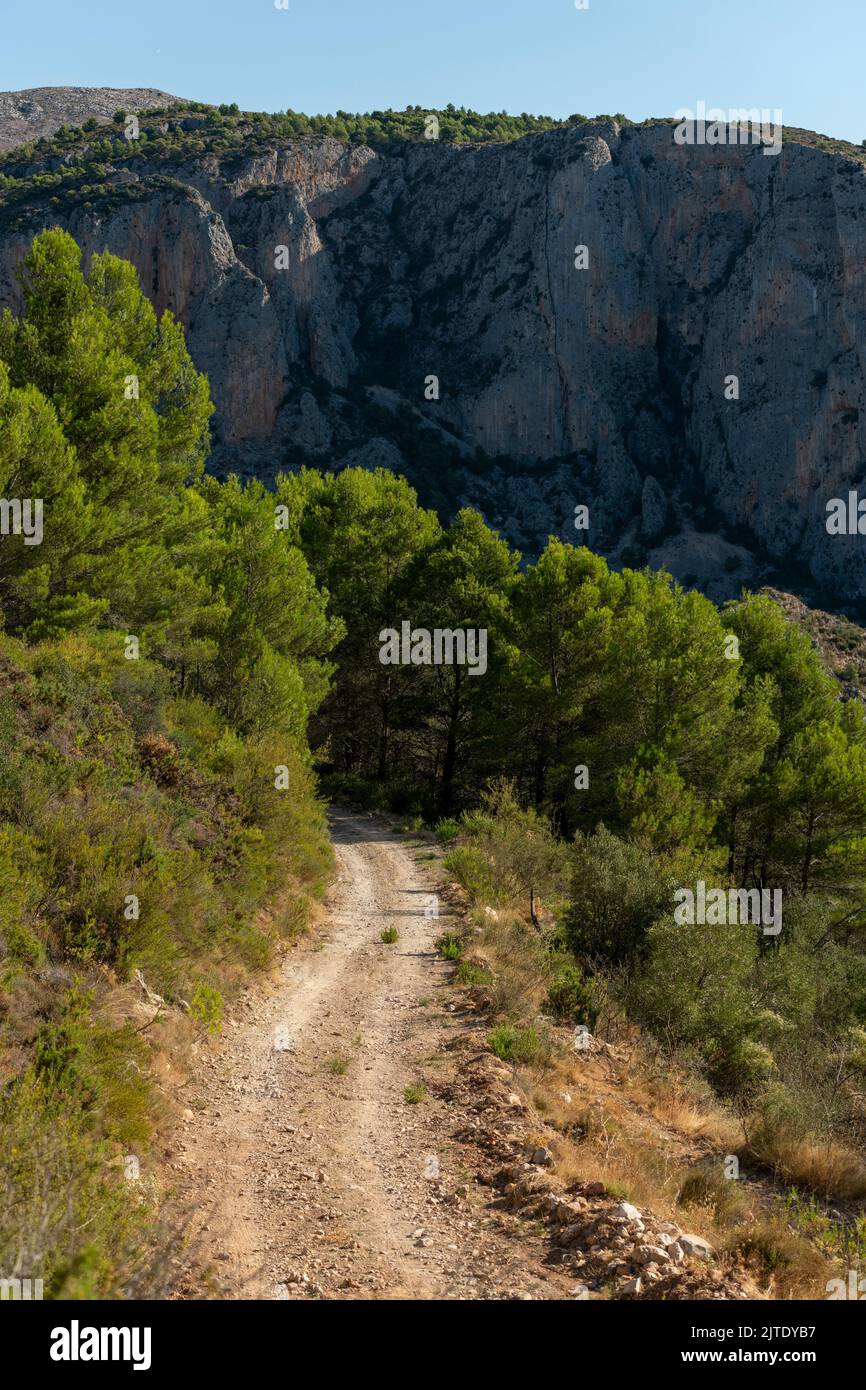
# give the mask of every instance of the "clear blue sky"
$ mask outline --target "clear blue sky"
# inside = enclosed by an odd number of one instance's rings
[[[589,11],[576,11],[573,0],[290,0],[288,12],[266,0],[3,0],[0,90],[56,85],[154,86],[185,97],[271,111],[292,108],[310,113],[454,103],[478,109],[567,115],[623,112],[635,120],[694,107],[699,99],[720,107],[782,108],[784,122],[859,142],[866,136],[866,0],[650,0],[590,0]]]

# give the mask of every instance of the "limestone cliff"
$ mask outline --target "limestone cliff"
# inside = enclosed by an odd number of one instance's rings
[[[316,136],[226,153],[208,151],[170,164],[144,154],[106,174],[104,196],[3,215],[0,193],[0,303],[17,304],[15,269],[34,230],[60,222],[89,250],[106,247],[134,262],[153,301],[182,317],[196,363],[209,374],[216,405],[214,467],[268,475],[304,462],[399,467],[417,484],[425,501],[446,509],[471,501],[529,552],[554,531],[626,558],[650,555],[721,594],[770,570],[804,573],[841,602],[866,599],[863,540],[826,534],[826,502],[863,482],[864,356],[866,352],[866,172],[860,159],[789,138],[776,158],[751,145],[678,146],[670,121],[634,126],[604,119],[494,145],[401,142],[380,151]],[[575,505],[590,506],[589,531],[574,531]]]

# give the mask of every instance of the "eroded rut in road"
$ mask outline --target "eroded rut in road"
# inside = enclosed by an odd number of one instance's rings
[[[219,1296],[234,1298],[567,1298],[570,1286],[564,1272],[545,1263],[543,1243],[517,1238],[508,1218],[492,1208],[489,1190],[475,1184],[473,1137],[479,1126],[471,1085],[460,1084],[458,1035],[465,1024],[449,982],[449,966],[436,953],[434,942],[448,922],[428,914],[434,884],[412,850],[372,818],[336,813],[331,820],[339,874],[328,895],[328,920],[314,942],[286,955],[274,990],[249,990],[188,1088],[189,1105],[172,1164],[182,1192],[196,1208],[200,1242],[219,1279]],[[427,1087],[421,1103],[408,1104],[404,1092],[413,1085]],[[380,932],[393,925],[399,934],[395,944],[383,944]]]

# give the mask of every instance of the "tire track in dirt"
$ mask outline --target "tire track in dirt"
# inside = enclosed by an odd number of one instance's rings
[[[340,872],[328,896],[328,919],[314,943],[286,954],[273,990],[251,989],[239,1003],[221,1041],[205,1050],[175,1153],[180,1191],[196,1208],[199,1241],[219,1274],[219,1296],[231,1298],[410,1298],[568,1297],[565,1274],[542,1264],[542,1244],[527,1249],[473,1187],[472,1154],[455,1137],[479,1124],[463,1090],[452,1085],[459,1061],[449,1047],[462,1023],[449,981],[450,969],[434,948],[448,921],[428,914],[435,886],[402,840],[371,817],[334,812],[331,829]],[[404,1090],[425,1083],[429,1092],[420,1104],[407,1104]],[[381,931],[393,925],[399,933],[394,945],[381,942]]]

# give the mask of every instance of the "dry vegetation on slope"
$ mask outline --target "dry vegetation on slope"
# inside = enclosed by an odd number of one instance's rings
[[[459,883],[452,885],[464,922],[451,947],[456,976],[482,1021],[488,1047],[504,1057],[503,1078],[522,1095],[527,1117],[525,1153],[502,1174],[508,1204],[529,1219],[552,1219],[552,1244],[566,1247],[560,1257],[595,1296],[662,1298],[825,1298],[828,1280],[861,1268],[866,1251],[866,1170],[858,1155],[837,1142],[786,1142],[783,1135],[756,1137],[748,1112],[722,1103],[698,1076],[627,1019],[611,994],[598,982],[594,1031],[577,1042],[575,1026],[550,1012],[557,978],[543,936],[534,931],[523,903],[497,896],[495,908]],[[661,1255],[682,1230],[707,1241],[714,1255],[673,1263]],[[640,1210],[642,1226],[623,1220],[623,1202]],[[459,840],[447,863],[460,870]],[[550,1195],[569,1204],[559,1210]]]

